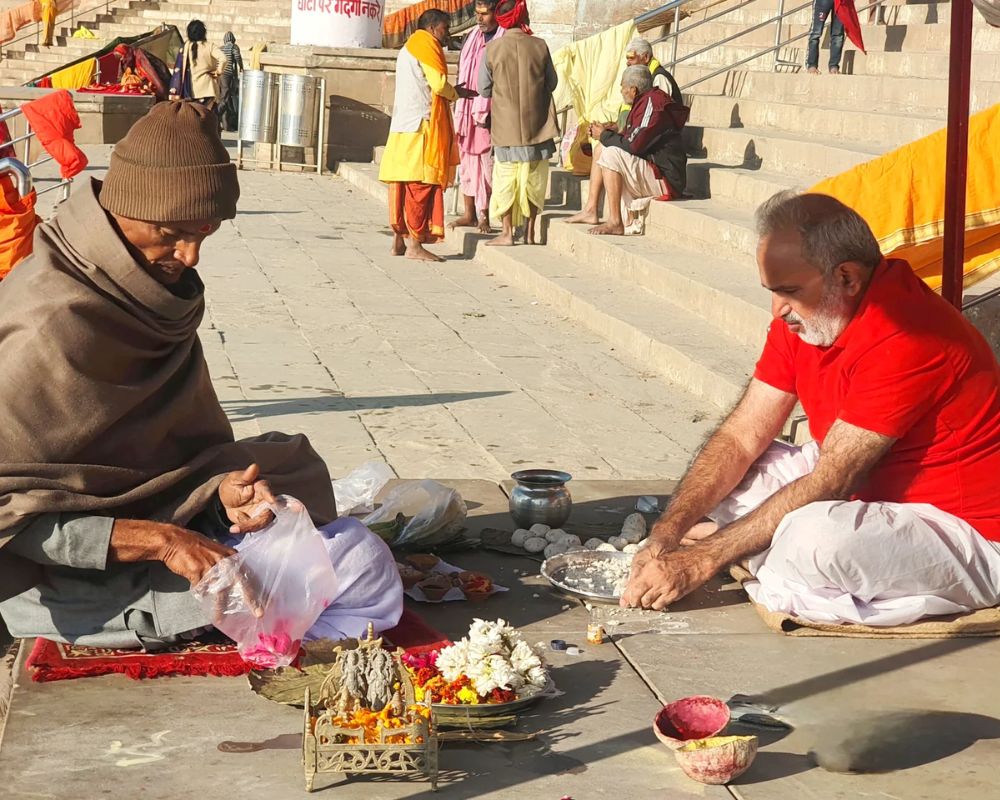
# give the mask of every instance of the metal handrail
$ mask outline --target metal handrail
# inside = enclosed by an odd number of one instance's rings
[[[656,44],[671,41],[671,57],[663,65],[673,70],[679,64],[699,56],[731,42],[745,35],[772,25],[776,26],[774,45],[764,48],[749,56],[724,66],[679,87],[684,91],[745,64],[771,54],[775,54],[774,66],[789,66],[790,62],[780,60],[777,55],[780,50],[809,36],[809,30],[786,39],[781,38],[782,22],[787,18],[812,6],[811,0],[790,10],[784,8],[785,0],[778,0],[778,10],[774,16],[681,57],[677,58],[677,45],[682,34],[719,19],[756,1],[746,0],[681,28],[679,10],[694,0],[675,0],[636,18],[636,24],[650,20],[672,9],[675,13],[670,32],[651,43]],[[882,6],[885,0],[876,0],[858,9],[858,13]]]
[[[103,8],[105,14],[110,13],[109,8],[112,0],[106,0],[90,8],[78,12],[75,1],[68,11],[56,15],[54,22],[58,23],[61,19],[64,23],[68,15],[70,19],[70,26],[75,28],[77,15],[82,18]],[[39,21],[34,23],[35,28],[33,32],[28,32],[0,44],[0,59],[3,55],[3,49],[18,42],[22,42],[34,37],[36,46],[39,42],[43,24]]]
[[[52,155],[46,155],[33,162],[31,160],[31,140],[37,137],[24,116],[24,135],[0,142],[0,148],[11,147],[23,141],[23,155],[21,159],[11,158],[0,159],[0,172],[5,170],[13,172],[17,175],[18,189],[22,197],[31,190],[33,179],[29,170],[55,159]],[[62,201],[68,199],[73,178],[60,180],[51,186],[36,192],[37,196],[56,189],[63,189]],[[22,108],[16,107],[0,114],[0,123],[5,123],[23,115]]]

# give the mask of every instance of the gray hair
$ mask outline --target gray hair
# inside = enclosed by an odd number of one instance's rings
[[[779,231],[798,231],[802,239],[802,251],[804,258],[829,277],[838,265],[848,261],[857,262],[873,270],[881,262],[882,256],[879,244],[866,221],[855,211],[831,196],[820,194],[800,194],[791,190],[777,193],[762,204],[756,211],[755,219],[757,235],[762,238]]]
[[[641,56],[648,56],[652,57],[653,53],[653,48],[648,40],[641,38],[634,38],[629,44],[626,50],[626,54],[633,54]]]
[[[626,68],[623,74],[622,81],[623,86],[636,88],[640,94],[647,92],[653,87],[653,80],[652,75],[647,67],[642,65],[635,65]]]

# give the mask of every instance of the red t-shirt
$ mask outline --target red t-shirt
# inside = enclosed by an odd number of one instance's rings
[[[812,434],[821,445],[835,419],[899,440],[870,473],[855,498],[867,501],[929,503],[968,522],[987,539],[1000,540],[1000,367],[987,342],[961,313],[926,286],[903,260],[884,261],[876,270],[857,313],[833,346],[824,348],[806,344],[781,321],[772,322],[754,377],[780,390],[797,395],[807,413]]]

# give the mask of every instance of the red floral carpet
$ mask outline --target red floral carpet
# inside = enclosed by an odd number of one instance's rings
[[[114,674],[122,674],[134,679],[168,676],[240,676],[250,671],[251,666],[242,660],[232,643],[217,641],[195,641],[150,653],[140,651],[94,648],[37,639],[25,664],[34,682],[42,682]],[[393,646],[418,652],[446,645],[450,642],[445,636],[428,625],[415,613],[406,608],[398,626],[382,635]]]

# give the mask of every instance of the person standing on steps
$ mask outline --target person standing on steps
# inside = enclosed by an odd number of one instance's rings
[[[826,23],[827,18],[830,17],[830,56],[828,65],[830,74],[839,74],[841,57],[845,38],[845,29],[844,24],[839,15],[834,12],[835,0],[813,0],[812,18],[812,25],[808,39],[807,56],[807,73],[812,74],[819,74],[819,53],[820,43]]]
[[[486,244],[505,246],[514,245],[514,230],[526,221],[525,242],[535,244],[535,222],[546,198],[550,158],[556,153],[555,139],[559,136],[553,95],[558,79],[547,45],[543,40],[532,35],[526,0],[501,0],[496,9],[497,20],[506,33],[489,44],[478,78],[480,96],[492,98],[492,135],[494,150],[493,192],[490,205],[490,217],[502,219],[502,235]]]
[[[444,237],[444,191],[452,184],[459,159],[450,103],[460,97],[474,97],[476,92],[463,87],[453,87],[448,80],[448,70],[443,48],[450,38],[448,13],[432,8],[418,18],[418,30],[410,37],[397,58],[395,98],[389,137],[380,167],[379,180],[389,185],[389,221],[394,234],[392,254],[416,260],[439,262],[444,260],[426,249],[423,245],[440,242]]]
[[[481,233],[490,234],[489,204],[492,187],[493,155],[489,126],[490,122],[491,100],[478,96],[470,99],[460,98],[455,105],[455,126],[461,162],[460,169],[460,184],[465,206],[463,216],[451,223],[451,228],[477,226]],[[475,86],[488,43],[504,34],[495,17],[496,0],[477,0],[475,7],[477,25],[467,37],[462,49],[459,70],[459,86]]]

